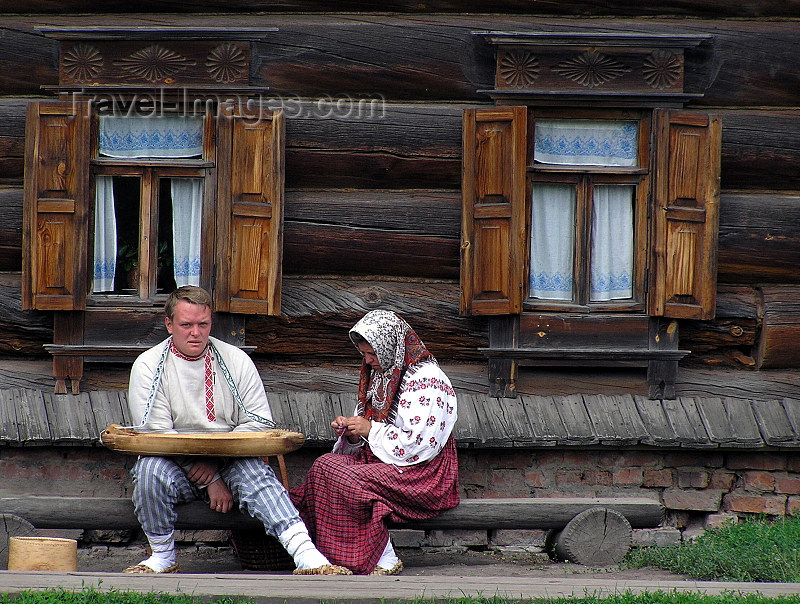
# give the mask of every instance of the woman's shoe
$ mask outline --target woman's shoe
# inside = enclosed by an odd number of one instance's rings
[[[404,567],[402,561],[398,559],[398,562],[390,569],[386,569],[377,565],[374,570],[369,574],[372,576],[379,576],[396,575],[401,573]]]
[[[353,574],[351,570],[339,565],[328,564],[319,567],[307,569],[297,569],[293,571],[293,575],[351,575]]]

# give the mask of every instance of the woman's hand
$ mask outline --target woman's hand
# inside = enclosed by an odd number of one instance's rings
[[[334,430],[337,436],[343,436],[346,430],[346,423],[347,419],[343,416],[339,416],[331,422],[331,426]]]
[[[331,424],[338,436],[345,436],[349,442],[355,444],[362,438],[367,439],[371,428],[371,421],[361,416],[354,416],[350,417],[338,416]]]

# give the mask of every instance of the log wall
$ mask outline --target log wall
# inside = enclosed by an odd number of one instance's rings
[[[52,318],[46,313],[22,313],[19,303],[25,105],[58,82],[58,43],[37,30],[41,27],[118,27],[155,26],[263,28],[252,43],[251,85],[269,87],[269,104],[280,104],[287,113],[283,316],[248,319],[248,342],[279,356],[322,359],[342,354],[341,343],[328,338],[380,303],[410,315],[411,323],[437,334],[435,347],[440,358],[480,360],[477,348],[486,344],[486,320],[458,316],[461,153],[461,114],[465,107],[492,104],[480,90],[492,87],[494,55],[472,32],[479,31],[582,31],[709,34],[713,39],[686,54],[686,90],[703,94],[690,107],[721,114],[723,127],[717,318],[710,322],[682,322],[682,346],[694,350],[685,362],[755,367],[795,363],[786,329],[764,329],[764,317],[777,315],[764,290],[800,283],[800,49],[800,10],[785,2],[666,2],[654,7],[620,2],[598,3],[583,1],[538,3],[533,15],[528,4],[510,0],[479,5],[487,14],[470,14],[469,5],[445,0],[426,4],[428,11],[399,0],[384,7],[397,14],[349,12],[363,8],[357,3],[337,3],[338,14],[317,2],[290,2],[273,14],[262,3],[203,1],[189,5],[164,2],[139,3],[137,14],[122,0],[101,5],[75,0],[60,3],[32,0],[25,8],[38,14],[11,14],[12,7],[0,1],[4,32],[0,39],[0,193],[0,295],[1,354],[42,355],[41,344],[52,341]],[[798,309],[783,304],[778,325],[795,325]]]

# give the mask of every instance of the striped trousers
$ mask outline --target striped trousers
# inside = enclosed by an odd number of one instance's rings
[[[174,509],[175,505],[198,499],[208,501],[205,489],[200,489],[188,479],[184,470],[173,459],[162,457],[139,457],[131,471],[134,487],[132,498],[136,515],[143,530],[147,533],[155,535],[166,535],[173,531],[177,515]],[[276,537],[284,531],[301,520],[283,485],[267,462],[255,458],[234,458],[218,471],[231,492],[240,509],[261,521],[265,528],[266,533]]]

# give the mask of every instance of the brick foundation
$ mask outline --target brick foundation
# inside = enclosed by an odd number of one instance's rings
[[[644,496],[660,500],[667,510],[664,527],[635,530],[634,544],[661,544],[679,541],[698,527],[712,526],[750,514],[777,516],[800,513],[800,469],[795,452],[653,451],[610,451],[572,448],[562,451],[550,449],[459,449],[461,493],[463,498]],[[131,497],[131,486],[128,472],[135,459],[100,448],[66,447],[0,447],[0,496],[58,494],[68,496]],[[532,551],[541,551],[544,546],[543,533],[535,531],[402,531],[394,535],[407,547],[482,548],[522,547]],[[307,447],[286,457],[292,487],[300,483],[314,459],[327,450]],[[181,535],[185,540],[210,541],[220,539],[219,531],[207,531],[192,535]],[[124,540],[126,535],[98,536],[92,531],[87,540]]]

